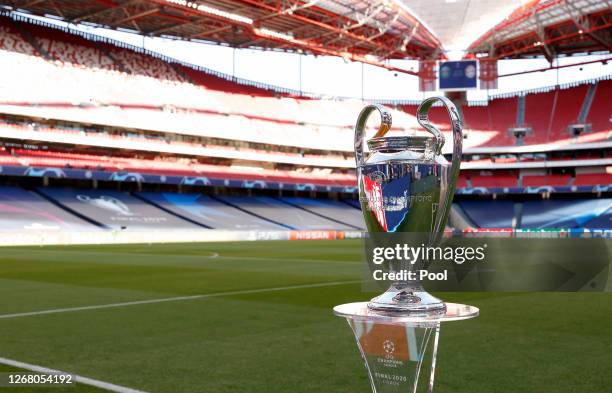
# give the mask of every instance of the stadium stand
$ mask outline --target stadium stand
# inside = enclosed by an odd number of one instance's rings
[[[203,176],[218,179],[258,180],[291,183],[312,183],[324,185],[355,186],[355,176],[346,174],[311,171],[292,171],[274,170],[259,168],[255,171],[251,171],[245,168],[205,164],[200,163],[193,159],[174,157],[138,158],[115,156],[86,154],[51,151],[47,151],[20,149],[13,149],[11,154],[4,152],[0,152],[0,163],[18,165],[29,167],[68,169],[79,168],[89,170],[132,172],[147,174],[188,176]]]
[[[37,56],[38,54],[35,48],[20,36],[18,32],[13,28],[6,18],[0,18],[0,21],[5,21],[0,27],[0,48],[6,51],[24,54],[32,56]]]
[[[503,146],[514,145],[514,138],[508,135],[508,129],[512,127],[516,126],[517,98],[514,97],[510,98],[492,99],[487,105],[490,115],[492,129],[498,132],[497,136],[488,142],[492,146]]]
[[[329,200],[316,201],[300,198],[288,198],[289,204],[270,197],[212,197],[196,193],[168,193],[143,192],[132,194],[108,190],[53,188],[40,188],[35,192],[16,187],[0,187],[0,231],[19,230],[150,230],[195,229],[200,228],[238,230],[351,230],[363,227],[361,212],[344,203]],[[307,206],[316,209],[310,212],[299,206]],[[353,224],[342,224],[344,220]]]
[[[19,22],[24,33],[34,38],[53,59],[62,63],[117,71],[174,81],[188,81],[205,87],[211,90],[247,94],[255,96],[291,96],[285,89],[275,88],[279,91],[272,90],[272,86],[264,87],[237,83],[236,79],[230,80],[194,68],[177,62],[169,62],[167,57],[160,58],[153,56],[154,53],[98,36],[85,33],[36,24]],[[2,17],[0,21],[1,25],[9,31],[15,23],[10,18]],[[15,42],[24,41],[25,37],[14,29],[10,30],[14,35]],[[28,49],[28,54],[36,55],[38,51]]]
[[[243,210],[236,208],[205,195],[190,193],[183,194],[173,193],[159,193],[147,192],[145,193],[138,193],[137,195],[152,203],[176,214],[197,222],[213,229],[254,230],[286,230],[287,228],[262,218],[247,213]]]
[[[609,228],[612,203],[612,199],[607,198],[579,200],[537,200],[519,201],[501,200],[495,201],[473,200],[465,200],[457,203],[470,220],[480,228],[585,228]]]
[[[5,147],[0,147],[0,165],[21,165],[17,159],[11,153],[7,151]]]
[[[117,105],[125,110],[129,109],[129,105],[152,106],[149,110],[158,111],[161,105],[188,106],[196,101],[208,111],[205,121],[216,130],[243,128],[246,124],[250,130],[264,130],[265,134],[274,135],[281,124],[285,133],[273,143],[283,144],[282,140],[296,140],[295,135],[310,135],[311,140],[321,140],[319,136],[313,136],[311,132],[326,136],[327,146],[341,146],[330,141],[347,136],[360,103],[347,101],[323,102],[319,100],[284,98],[279,100],[272,97],[269,90],[242,85],[197,70],[184,65],[167,62],[146,53],[141,53],[98,40],[90,40],[52,28],[21,23],[22,28],[28,30],[32,38],[41,43],[40,47],[53,57],[54,69],[40,68],[40,61],[35,60],[36,50],[10,26],[15,23],[3,16],[0,44],[5,53],[14,52],[31,55],[20,59],[22,65],[30,61],[37,65],[29,74],[54,74],[47,80],[62,82],[61,92],[55,89],[53,97],[56,102],[65,93],[65,103],[74,102],[76,98],[84,96],[77,81],[87,79],[90,85],[89,96],[99,102]],[[524,139],[527,144],[568,139],[567,126],[576,121],[587,89],[587,85],[560,86],[552,92],[526,92],[525,124],[533,127],[535,134]],[[516,142],[507,129],[517,125],[517,96],[511,97],[494,97],[484,106],[465,105],[463,110],[468,132],[467,146],[511,146]],[[610,131],[610,108],[605,106],[605,97],[609,97],[611,87],[609,81],[600,81],[588,119],[594,119],[593,131]],[[413,116],[417,107],[413,105],[399,105],[411,116],[401,123],[401,118],[395,119],[400,129],[418,129]],[[431,114],[432,120],[447,129],[448,123],[441,108],[437,108]],[[81,75],[75,72],[75,67],[94,72],[96,76],[90,77],[91,72]],[[117,86],[123,86],[120,96],[125,102],[116,102]],[[231,114],[248,119],[247,124],[225,114]],[[155,95],[142,94],[153,89],[160,92]],[[37,92],[38,102],[45,96]],[[225,115],[214,119],[214,113]],[[113,87],[113,92],[106,92],[109,86]],[[164,97],[165,103],[160,102],[159,97]],[[342,150],[351,148],[349,143]]]
[[[11,142],[0,146],[0,167],[23,169],[16,175],[42,178],[67,177],[81,169],[78,179],[90,181],[92,172],[107,172],[110,176],[93,180],[145,183],[143,175],[157,175],[156,184],[207,185],[210,178],[219,181],[213,185],[231,187],[257,188],[266,182],[276,182],[278,189],[306,193],[314,191],[341,192],[341,199],[354,192],[356,178],[352,171],[352,126],[364,103],[358,100],[321,100],[243,84],[149,52],[91,35],[77,34],[0,17],[0,67],[14,67],[17,77],[7,79],[5,89],[0,89],[0,105],[7,116],[21,117],[21,124],[2,119],[0,133]],[[491,96],[487,102],[467,103],[462,109],[466,125],[465,149],[485,148],[485,155],[468,156],[465,161],[478,166],[462,171],[457,187],[470,193],[473,189],[520,192],[543,186],[562,187],[566,193],[570,187],[591,187],[597,194],[612,187],[612,175],[600,161],[610,155],[603,150],[557,154],[488,154],[488,148],[511,147],[518,143],[508,130],[517,126],[531,127],[533,132],[524,138],[524,144],[548,146],[610,140],[612,80],[600,80],[536,91],[517,92],[506,96]],[[42,196],[24,191],[87,228],[139,229],[198,228],[261,230],[351,230],[364,228],[356,200],[309,199],[304,197],[232,196],[146,192],[130,194],[109,191],[45,188],[37,190]],[[462,201],[457,205],[477,225],[484,228],[509,227],[514,223],[531,227],[606,222],[590,216],[558,222],[561,210],[568,217],[581,207],[599,213],[601,205],[562,203],[544,204],[542,216],[537,218],[530,201],[521,204],[505,201],[478,202]],[[397,102],[393,131],[413,132],[420,128],[415,120],[416,104]],[[551,161],[593,160],[593,166],[560,174],[544,168]],[[582,120],[592,125],[592,131],[575,137],[568,132],[568,126]],[[487,164],[538,163],[536,169],[488,169]],[[431,114],[432,121],[448,132],[449,124],[443,108],[435,107]],[[185,177],[177,183],[165,183],[170,176]]]
[[[470,220],[480,228],[512,228],[515,214],[514,209],[514,202],[510,201],[462,201],[457,203]]]
[[[3,122],[0,118],[0,136],[21,139],[26,139],[30,138],[41,141],[94,146],[106,148],[118,148],[148,152],[189,154],[194,156],[249,159],[256,161],[306,165],[325,167],[352,167],[355,158],[344,156],[338,153],[322,154],[310,154],[297,152],[269,151],[245,147],[227,146],[203,143],[193,143],[147,134],[136,134],[132,132],[126,132],[122,134],[112,134],[90,130],[76,128],[76,124],[70,128],[59,128],[36,123],[15,123]],[[47,154],[50,161],[55,154],[51,152],[22,151],[14,152],[23,156],[37,156],[42,162]],[[55,157],[69,160],[80,161],[77,154],[73,156],[67,155]]]
[[[518,187],[517,178],[517,174],[511,171],[503,172],[505,171],[495,171],[495,174],[491,171],[480,171],[479,173],[473,174],[466,174],[471,181],[472,187]]]
[[[0,231],[33,231],[37,230],[52,231],[62,230],[91,231],[99,228],[69,213],[37,194],[17,187],[0,186]]]
[[[59,151],[49,150],[37,150],[18,148],[1,148],[0,153],[0,163],[7,167],[20,168],[23,173],[31,168],[47,171],[61,171],[79,169],[86,171],[108,172],[108,176],[120,178],[122,173],[131,173],[137,175],[150,174],[160,176],[199,177],[225,180],[275,182],[289,184],[315,184],[321,186],[353,187],[357,184],[355,174],[328,169],[304,168],[284,169],[267,169],[261,166],[245,167],[203,163],[194,158],[187,158],[179,156],[123,156],[124,152],[88,153],[75,153],[64,150]],[[607,173],[604,167],[594,166],[573,174],[548,174],[543,170],[526,169],[521,171],[517,170],[465,170],[461,172],[457,185],[458,189],[469,188],[506,188],[550,186],[557,187],[580,186],[609,186],[612,182],[612,174]],[[586,155],[578,158],[592,161],[596,166],[598,159]],[[518,162],[509,158],[497,162]],[[574,162],[565,158],[568,164]]]
[[[58,30],[47,30],[35,25],[21,25],[27,28],[36,41],[41,49],[55,60],[57,64],[69,64],[75,66],[82,66],[88,68],[107,69],[105,70],[119,71],[124,68],[119,65],[109,56],[92,42],[75,35],[68,34]]]
[[[532,141],[535,143],[544,143],[547,141],[552,118],[554,115],[553,111],[555,106],[556,94],[557,90],[553,90],[555,91],[532,94],[528,94],[526,97],[526,102],[525,121],[526,125],[532,128],[533,132],[532,136],[527,137],[526,141]]]
[[[269,220],[280,224],[291,229],[316,230],[338,229],[343,230],[354,230],[354,227],[325,218],[300,208],[296,207],[291,207],[279,200],[274,198],[263,196],[244,197],[232,196],[222,196],[218,199],[233,206],[260,217],[264,217]],[[346,211],[352,213],[348,206]]]
[[[612,80],[603,80],[598,82],[593,100],[588,114],[586,118],[588,123],[591,123],[593,131],[608,131],[612,129],[612,105],[610,104],[612,101]]]
[[[487,105],[478,105],[471,106],[467,105],[462,107],[463,114],[465,121],[465,127],[469,130],[489,130],[493,129],[491,122],[491,115],[489,109]]]
[[[520,126],[532,129],[532,133],[524,138],[524,144],[539,144],[570,139],[574,137],[568,132],[568,126],[579,122],[579,115],[589,88],[592,84],[596,84],[597,88],[593,102],[588,109],[587,117],[587,123],[592,124],[592,132],[611,131],[612,127],[611,119],[612,111],[608,103],[612,94],[612,83],[609,79],[598,81],[587,81],[583,84],[576,86],[556,86],[549,91],[519,92],[515,94],[524,94],[511,97],[493,97],[486,103],[469,103],[462,108],[469,146],[488,146],[495,147],[516,145],[516,139],[508,133],[509,129]],[[450,126],[442,108],[433,108],[430,117],[432,121],[444,130],[449,130]],[[524,97],[524,121],[519,125],[519,101],[520,97]],[[416,105],[402,105],[401,109],[408,113],[416,113]],[[493,136],[483,138],[478,134],[493,131]],[[469,138],[486,141],[483,143],[471,144]],[[608,135],[598,135],[597,139],[608,139]]]
[[[571,176],[567,174],[550,174],[548,175],[526,175],[522,177],[522,183],[525,187],[546,185],[553,186],[566,186],[570,185]]]
[[[35,40],[42,52],[47,54],[58,64],[125,72],[129,74],[145,76],[163,80],[182,82],[184,80],[170,64],[156,58],[100,42],[91,41],[74,34],[70,34],[58,29],[52,29],[37,25],[25,23],[19,25]]]
[[[2,186],[0,190],[0,231],[29,230],[64,230],[68,231],[129,230],[216,229],[241,230],[352,230],[363,227],[363,220],[356,200],[336,201],[284,197],[280,200],[270,197],[208,196],[196,193],[143,192],[130,194],[109,190],[73,189],[61,188],[39,188],[35,192],[16,187]],[[514,201],[460,200],[456,204],[468,220],[479,228],[609,228],[612,217],[612,198],[583,200],[542,200]]]
[[[587,185],[606,185],[612,183],[612,174],[603,173],[603,172],[601,173],[582,173],[577,175],[572,184],[578,186]]]
[[[466,188],[471,183],[468,183],[468,180],[466,176],[460,172],[460,174],[457,180],[457,183],[456,187],[459,188]]]
[[[355,185],[355,176],[338,171],[338,168],[350,168],[353,164],[353,157],[347,153],[305,153],[296,148],[292,151],[271,151],[260,148],[244,147],[245,142],[236,141],[236,145],[222,145],[210,144],[203,140],[199,142],[186,142],[177,135],[152,134],[142,131],[138,134],[129,129],[116,129],[113,134],[103,129],[91,129],[76,123],[58,126],[12,119],[0,121],[0,137],[52,143],[64,143],[113,149],[95,155],[88,153],[67,152],[65,147],[56,152],[50,147],[40,150],[14,148],[9,151],[4,148],[0,154],[0,161],[6,165],[18,165],[38,167],[46,167],[96,169],[119,171],[125,170],[157,174],[194,176],[203,174],[217,178],[224,173],[235,179],[264,179],[295,183],[305,183],[315,180],[319,184],[350,186]],[[526,162],[567,161],[568,165],[575,159],[593,160],[593,166],[598,165],[597,159],[610,157],[604,150],[585,150],[554,155],[538,154],[505,154],[474,160],[467,156],[465,160],[473,164]],[[517,173],[506,174],[500,168],[491,172],[463,172],[458,184],[459,188],[472,187],[517,187],[516,181]],[[251,160],[259,163],[250,166],[259,168],[257,172],[227,166],[211,165],[197,161],[194,156],[205,158],[214,157],[232,159]],[[147,153],[164,153],[190,155],[189,159],[169,156],[163,157],[134,157],[134,149]],[[299,165],[299,170],[288,168],[272,170],[264,168],[262,164],[272,162]],[[524,186],[542,186],[548,178],[539,176],[527,179]],[[564,180],[550,185],[564,186],[574,184]],[[598,184],[611,184],[605,177],[598,179]],[[582,181],[576,185],[588,185]],[[318,170],[309,166],[322,167]],[[132,155],[128,159],[122,155]]]
[[[556,94],[555,103],[553,107],[552,121],[550,127],[550,137],[546,140],[557,140],[567,138],[569,134],[567,128],[569,125],[577,122],[582,103],[586,94],[587,89],[587,85],[581,85],[568,89],[560,89],[556,90]]]
[[[341,202],[329,200],[293,197],[283,197],[281,200],[293,206],[296,206],[307,211],[353,227],[356,229],[365,229],[363,216],[360,211],[350,208],[345,204]]]
[[[591,220],[586,223],[584,227],[591,229],[608,229],[612,228],[612,209],[608,209],[606,212]]]
[[[523,204],[522,217],[520,221],[520,227],[525,228],[574,228],[583,227],[593,220],[599,217],[612,207],[612,199],[606,198],[580,201],[572,200],[559,200],[525,201]]]
[[[193,68],[182,65],[177,65],[178,69],[187,77],[187,80],[211,90],[220,91],[237,94],[246,94],[251,96],[270,97],[277,95],[283,95],[285,94],[276,93],[271,90],[259,88],[255,87],[255,86],[241,85],[229,80],[195,70]]]
[[[360,212],[343,203],[331,200],[317,200],[306,198],[295,198],[284,197],[280,199],[265,197],[213,197],[197,194],[155,193],[138,193],[145,199],[184,217],[186,212],[200,218],[200,222],[215,229],[284,229],[288,228],[302,230],[325,229],[363,229],[363,219]],[[265,214],[266,208],[274,206],[273,215]],[[313,216],[318,216],[320,222],[315,224],[316,218]]]
[[[360,209],[361,209],[360,203],[359,200],[353,199],[346,199],[341,202],[343,202],[355,208]]]
[[[194,224],[146,203],[126,193],[109,190],[77,189],[63,188],[38,188],[39,192],[71,212],[85,217],[102,228],[120,230],[160,230],[183,229],[194,229],[198,227]]]

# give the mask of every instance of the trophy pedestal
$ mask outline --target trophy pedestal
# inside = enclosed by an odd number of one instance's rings
[[[346,319],[354,334],[368,373],[373,393],[403,393],[432,392],[433,388],[436,362],[441,323],[469,319],[478,316],[480,310],[473,306],[450,303],[446,303],[444,312],[401,313],[380,311],[369,308],[367,302],[345,304],[334,307],[334,314]]]

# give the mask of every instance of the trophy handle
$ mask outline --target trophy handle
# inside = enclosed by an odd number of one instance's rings
[[[440,201],[436,213],[436,219],[433,230],[433,243],[437,245],[442,236],[450,209],[460,168],[462,152],[462,136],[463,122],[456,107],[452,101],[445,97],[430,97],[423,101],[417,110],[417,119],[420,125],[435,136],[438,142],[436,154],[441,154],[445,139],[441,131],[431,124],[428,117],[429,111],[435,102],[438,101],[445,107],[450,117],[453,136],[453,149],[451,169],[447,179],[442,179]]]
[[[376,104],[366,105],[360,113],[358,117],[355,129],[354,144],[356,164],[357,170],[359,170],[360,166],[364,164],[363,139],[365,135],[365,127],[368,119],[371,113],[376,110],[378,111],[381,117],[381,123],[377,132],[374,136],[374,138],[382,137],[390,130],[392,123],[392,117],[390,112],[381,105]]]

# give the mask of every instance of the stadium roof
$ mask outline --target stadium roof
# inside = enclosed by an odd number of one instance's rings
[[[87,23],[121,29],[128,29],[143,35],[218,42],[238,47],[278,48],[316,54],[340,56],[346,59],[390,67],[382,62],[387,59],[410,58],[437,58],[443,55],[440,42],[400,1],[392,0],[284,0],[213,0],[197,1],[175,0],[11,0],[2,2],[13,10],[20,10],[42,16],[49,16],[73,23]]]
[[[517,0],[407,0],[402,1],[420,18],[439,39],[446,50],[464,50],[476,39],[511,13],[517,6]]]
[[[566,54],[605,51],[612,52],[612,2],[608,0],[531,0],[514,11],[503,21],[487,32],[468,47],[470,52],[500,58],[509,58],[544,55],[550,62],[557,54]]]
[[[5,0],[0,2],[6,8],[74,23],[82,23],[135,32],[139,34],[180,39],[209,41],[241,48],[270,48],[341,57],[408,73],[415,73],[391,66],[386,60],[410,58],[433,59],[446,57],[445,50],[468,50],[468,54],[501,58],[525,57],[545,55],[550,61],[556,54],[581,52],[612,51],[612,0],[463,0],[165,0]]]

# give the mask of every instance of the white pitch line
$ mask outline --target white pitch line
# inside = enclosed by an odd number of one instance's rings
[[[106,382],[78,375],[68,372],[48,368],[32,364],[30,364],[14,360],[0,357],[0,364],[2,364],[34,372],[47,374],[56,373],[69,374],[73,376],[75,382],[99,388],[105,390],[120,393],[147,393],[143,391],[121,386]]]
[[[206,294],[172,297],[126,302],[97,305],[66,308],[44,310],[29,312],[0,315],[0,319],[6,319],[33,316],[61,313],[114,308],[148,304],[179,301],[201,299],[217,297],[270,292],[311,288],[352,284],[362,282],[358,280],[352,281],[343,281],[308,284],[269,288],[221,292]]]

